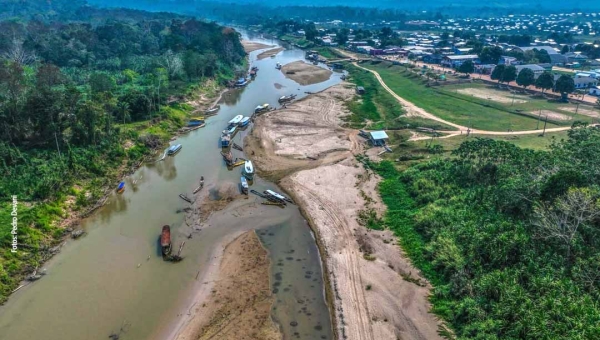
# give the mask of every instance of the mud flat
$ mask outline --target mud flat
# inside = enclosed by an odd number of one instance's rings
[[[261,53],[257,56],[257,59],[260,60],[270,57],[279,53],[284,50],[286,49],[282,47],[277,47],[279,48],[274,48]]]
[[[242,40],[241,42],[244,49],[246,53],[250,53],[254,51],[267,48],[272,47],[272,45],[268,45],[256,42],[249,41],[245,40]]]
[[[319,83],[324,81],[330,78],[332,71],[307,63],[303,61],[296,61],[285,65],[280,69],[286,76],[286,77],[295,81],[301,85],[309,85]]]
[[[271,340],[282,339],[278,329],[271,319],[271,306],[273,302],[273,296],[270,290],[269,279],[270,262],[264,249],[254,231],[249,231],[238,237],[225,247],[220,265],[218,278],[211,291],[209,296],[202,304],[202,311],[204,322],[193,326],[199,327],[190,339],[244,339]]]
[[[441,339],[437,332],[441,324],[430,311],[428,299],[430,287],[404,255],[391,231],[370,231],[359,223],[362,210],[382,216],[385,209],[376,190],[379,178],[355,162],[354,155],[364,151],[364,143],[354,131],[340,128],[341,118],[347,114],[343,102],[352,96],[352,89],[343,84],[306,98],[283,109],[261,116],[256,120],[253,133],[247,139],[247,151],[261,172],[266,172],[273,179],[281,179],[279,183],[301,208],[314,230],[321,250],[328,279],[328,296],[337,339]],[[316,159],[306,158],[307,154]]]
[[[353,91],[349,84],[335,86],[323,91],[287,105],[286,109],[272,111],[257,118],[252,131],[245,139],[246,152],[257,166],[260,175],[273,180],[278,180],[293,172],[318,166],[324,162],[328,163],[346,158],[355,144],[351,138],[353,133],[340,127],[342,117],[349,114],[343,102],[350,99],[353,95]]]

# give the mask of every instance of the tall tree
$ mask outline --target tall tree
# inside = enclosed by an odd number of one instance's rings
[[[575,85],[574,80],[571,76],[563,74],[558,79],[555,84],[554,91],[560,93],[563,101],[566,101],[567,99],[568,94],[573,92],[575,89]]]
[[[474,70],[474,65],[472,61],[468,60],[464,62],[459,66],[458,70],[460,73],[469,74],[473,73],[475,69]]]
[[[487,46],[488,47],[484,47],[478,55],[481,62],[481,63],[486,64],[497,64],[503,52],[502,48],[495,46],[491,47]]]
[[[516,83],[524,88],[526,88],[531,85],[534,84],[535,80],[535,76],[534,71],[528,68],[523,68],[519,73],[516,79]]]
[[[498,80],[498,82],[499,84],[502,80],[503,82],[503,74],[506,68],[506,66],[504,65],[497,65],[493,70],[490,77],[493,80]]]
[[[552,89],[554,86],[554,77],[552,73],[545,71],[547,72],[544,72],[539,76],[535,82],[535,87],[541,89],[542,89],[542,93],[547,90]]]
[[[510,65],[506,67],[502,74],[502,82],[510,83],[511,82],[515,80],[517,76],[517,71],[515,66],[511,65]]]

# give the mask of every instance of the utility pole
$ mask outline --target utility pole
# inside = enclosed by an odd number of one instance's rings
[[[545,134],[545,133],[547,121],[548,116],[546,116],[545,119],[544,127],[543,129],[542,138]]]
[[[539,112],[538,119],[536,129],[537,130],[539,129],[539,125],[542,112],[542,109],[540,109],[540,114]]]
[[[575,117],[577,115],[578,111],[578,110],[580,103],[577,103],[576,106]]]

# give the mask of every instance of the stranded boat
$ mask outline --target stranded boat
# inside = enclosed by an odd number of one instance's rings
[[[167,256],[171,253],[172,249],[170,233],[170,225],[166,225],[162,227],[162,231],[160,240],[161,244],[161,248],[163,256]]]
[[[192,127],[201,126],[205,125],[205,120],[193,119],[189,121],[187,125],[188,127]]]
[[[255,113],[257,113],[265,111],[269,109],[269,105],[270,104],[266,103],[265,104],[257,106],[255,109]]]
[[[278,101],[281,103],[290,101],[296,98],[296,96],[295,94],[291,94],[293,95],[285,96],[285,95],[279,98]]]
[[[182,147],[182,145],[181,144],[177,144],[172,146],[167,150],[167,154],[169,155],[173,155],[180,151]]]
[[[249,82],[249,80],[245,78],[240,78],[235,84],[236,87],[241,87],[246,86]]]
[[[250,121],[250,117],[245,117],[240,121],[239,126],[244,127],[248,125]]]
[[[235,126],[239,124],[243,118],[243,115],[238,115],[229,121],[228,126],[228,127]]]
[[[117,188],[117,192],[119,193],[123,193],[125,189],[125,182],[121,181],[123,182],[120,182]]]
[[[227,130],[225,130],[220,139],[221,145],[221,147],[228,147],[231,141],[231,137]]]
[[[247,195],[248,193],[249,186],[247,181],[245,177],[241,177],[241,181],[240,186],[241,184],[241,189],[242,193]]]
[[[206,110],[205,109],[205,114],[216,114],[220,109],[220,105],[215,105],[217,106],[214,106]]]
[[[252,180],[254,174],[254,170],[252,162],[250,160],[246,160],[244,164],[243,173],[244,177],[245,177],[248,179]]]

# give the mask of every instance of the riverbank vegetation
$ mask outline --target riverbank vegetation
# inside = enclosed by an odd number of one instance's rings
[[[12,254],[9,223],[2,223],[0,261],[0,301],[4,300],[10,291],[23,277],[23,273],[30,272],[47,257],[49,247],[62,236],[64,230],[57,228],[56,221],[74,215],[103,196],[107,185],[114,185],[117,178],[132,169],[151,151],[161,146],[177,129],[185,124],[192,107],[181,103],[190,95],[207,97],[207,92],[214,92],[215,84],[222,85],[242,69],[245,54],[236,31],[215,24],[163,13],[159,15],[138,11],[126,21],[107,19],[120,11],[93,9],[94,13],[104,14],[85,22],[83,14],[78,22],[45,20],[48,15],[45,11],[31,21],[8,20],[0,22],[0,154],[2,173],[0,180],[0,194],[5,203],[15,194],[19,201],[19,251]],[[54,7],[74,10],[64,1],[57,1]],[[197,84],[214,84],[206,90]],[[84,13],[92,11],[88,6],[79,9]],[[8,221],[10,217],[2,215],[3,221]],[[62,17],[60,13],[49,18]]]
[[[379,227],[388,227],[396,233],[405,252],[434,285],[432,300],[433,310],[451,325],[459,339],[499,339],[522,338],[544,339],[567,338],[571,339],[600,337],[600,307],[600,269],[598,265],[600,253],[600,194],[598,172],[600,133],[596,128],[579,127],[569,131],[566,139],[552,143],[547,152],[520,148],[507,142],[476,138],[464,142],[448,157],[423,162],[400,172],[389,160],[379,163],[363,162],[384,177],[379,189],[388,210]]]

